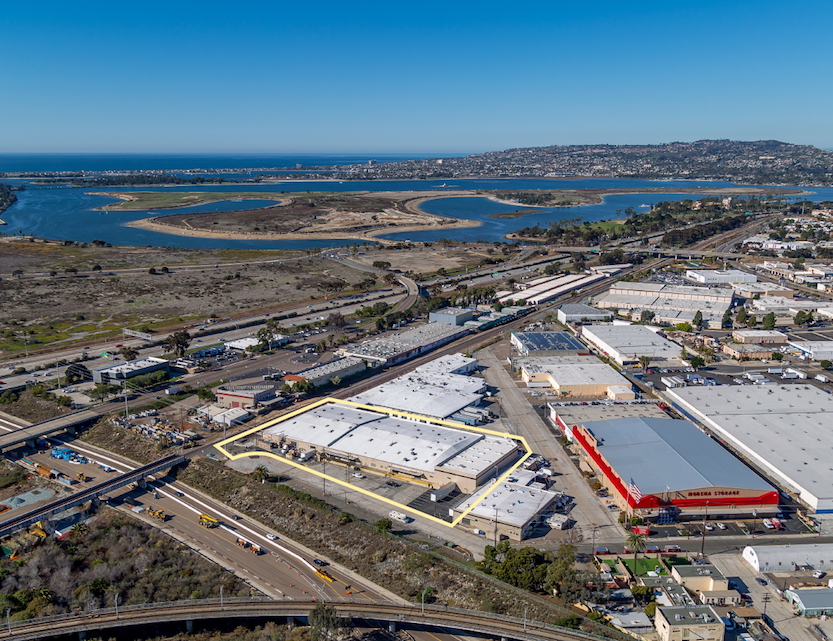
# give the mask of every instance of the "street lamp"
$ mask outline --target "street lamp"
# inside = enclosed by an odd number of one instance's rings
[[[119,600],[119,594],[114,595],[115,613],[117,620],[119,616],[118,606]]]
[[[224,609],[223,604],[223,585],[220,585],[220,602],[221,610]]]

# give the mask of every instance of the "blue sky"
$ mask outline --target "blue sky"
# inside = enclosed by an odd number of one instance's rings
[[[4,88],[0,106],[0,152],[474,152],[526,146],[592,143],[655,143],[709,138],[770,139],[833,148],[833,130],[829,32],[833,9],[831,2],[707,1],[562,2],[558,1],[474,2],[247,2],[240,5],[212,0],[127,3],[32,1],[5,5],[0,16],[0,60]]]

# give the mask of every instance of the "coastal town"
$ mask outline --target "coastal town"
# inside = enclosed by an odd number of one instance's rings
[[[831,484],[821,458],[829,438],[825,417],[833,398],[833,269],[829,246],[833,214],[826,204],[778,212],[776,200],[735,227],[669,250],[651,229],[604,243],[603,251],[540,245],[427,243],[333,248],[228,263],[194,253],[150,269],[109,266],[51,273],[45,263],[1,274],[0,285],[20,295],[19,315],[27,292],[101,283],[142,283],[147,297],[155,278],[247,286],[268,275],[321,273],[278,307],[260,292],[257,308],[236,314],[219,299],[209,309],[182,306],[111,329],[99,329],[94,298],[68,334],[38,324],[33,295],[26,316],[4,316],[0,441],[7,475],[17,474],[3,490],[2,550],[12,561],[38,555],[120,514],[191,549],[216,549],[211,559],[266,598],[341,600],[355,593],[408,602],[401,586],[420,585],[420,609],[475,608],[483,596],[467,587],[474,577],[496,577],[489,594],[550,623],[572,618],[591,635],[627,634],[651,641],[676,639],[684,627],[707,639],[808,639],[824,633],[831,597]],[[9,249],[48,246],[46,240],[6,237]],[[529,569],[506,572],[520,554],[540,555]],[[425,566],[408,562],[410,545],[425,552]],[[689,203],[691,212],[708,212],[714,198]],[[55,587],[55,604],[71,606],[73,597]],[[106,262],[110,247],[81,248]],[[719,205],[731,216],[731,196]]]

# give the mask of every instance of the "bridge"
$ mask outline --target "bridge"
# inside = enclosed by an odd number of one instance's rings
[[[91,612],[60,615],[12,623],[9,634],[3,637],[16,641],[32,641],[76,634],[83,640],[88,633],[107,637],[116,629],[159,624],[182,624],[187,630],[192,630],[194,621],[241,619],[304,619],[317,604],[315,601],[253,599],[249,598],[229,598],[152,604],[103,609]],[[522,618],[443,606],[350,600],[327,602],[342,616],[356,619],[387,622],[391,633],[399,626],[420,625],[457,630],[509,640],[529,641],[598,641],[603,637]],[[607,627],[607,633],[624,639],[628,637]]]
[[[155,462],[125,473],[69,496],[64,497],[45,506],[36,509],[4,523],[0,524],[0,538],[7,536],[38,521],[52,516],[70,508],[135,482],[140,481],[150,475],[179,464],[188,459],[178,454],[172,454]]]
[[[38,439],[53,433],[61,431],[67,431],[74,433],[74,428],[87,422],[96,420],[104,414],[101,406],[97,409],[85,409],[67,414],[22,428],[9,433],[0,435],[0,453],[21,443],[26,443],[33,448]]]

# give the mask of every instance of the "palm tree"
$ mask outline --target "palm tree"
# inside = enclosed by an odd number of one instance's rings
[[[79,522],[71,527],[71,536],[74,538],[81,538],[87,533],[88,529],[87,525],[83,522]]]
[[[253,471],[252,475],[255,480],[262,482],[268,477],[268,472],[267,468],[263,465],[258,465]]]
[[[627,536],[625,542],[626,547],[634,552],[634,577],[637,573],[636,569],[637,553],[646,551],[647,544],[645,535],[630,531]]]

